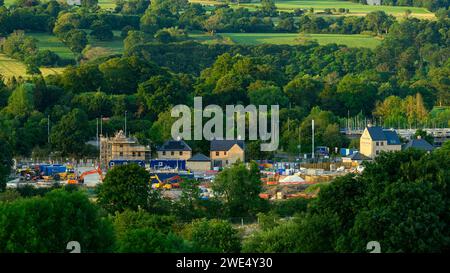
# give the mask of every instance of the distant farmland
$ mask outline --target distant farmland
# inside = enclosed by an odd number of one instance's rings
[[[13,76],[18,77],[20,76],[25,77],[27,76],[26,71],[26,66],[21,62],[17,60],[10,58],[3,54],[0,54],[0,73],[3,77],[7,79],[13,77]],[[48,75],[53,74],[61,73],[64,69],[65,68],[40,68],[41,71],[44,76]]]
[[[45,50],[47,49],[52,51],[59,55],[60,57],[70,59],[74,57],[73,53],[69,49],[66,45],[61,42],[57,37],[51,34],[47,33],[27,33],[26,35],[34,38],[38,40],[38,48],[41,50]],[[96,47],[103,47],[109,49],[113,53],[123,53],[123,40],[118,36],[120,32],[114,30],[114,36],[115,34],[114,40],[110,41],[100,41],[90,40],[89,44]]]
[[[362,16],[373,11],[382,10],[397,17],[401,17],[404,16],[406,10],[410,10],[413,16],[421,18],[434,18],[434,14],[426,9],[417,7],[393,6],[372,6],[355,3],[348,1],[326,0],[275,0],[276,5],[279,10],[288,11],[292,11],[295,9],[308,9],[313,8],[315,12],[321,12],[328,8],[333,9],[333,8],[337,9],[342,8],[349,9],[350,13],[349,15],[355,15]],[[205,0],[188,0],[191,2],[214,5],[215,4],[224,4],[220,2]],[[254,8],[259,7],[261,3],[255,2],[253,3],[248,3],[240,4],[241,7]],[[237,6],[237,4],[230,4],[233,6]]]
[[[300,44],[302,40],[317,41],[320,45],[333,43],[345,45],[349,47],[356,47],[375,48],[381,41],[373,36],[357,34],[353,35],[333,34],[307,34],[277,33],[220,33],[221,36],[231,39],[232,42],[239,44],[247,44],[251,45],[264,44],[284,44],[291,45]]]

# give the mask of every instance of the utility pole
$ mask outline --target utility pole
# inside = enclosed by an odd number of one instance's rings
[[[100,134],[102,137],[102,125],[103,115],[101,115],[100,122]]]
[[[314,118],[312,121],[312,159],[314,159]]]
[[[99,120],[97,117],[96,122],[96,139],[98,147],[99,147]]]
[[[48,115],[47,120],[48,122],[47,127],[48,141],[48,145],[50,142],[50,115]]]
[[[127,111],[125,111],[125,124],[124,128],[125,138],[127,134]]]
[[[301,125],[299,125],[298,144],[299,142],[298,146],[299,152],[299,168],[301,165],[301,159],[302,161],[301,154]]]

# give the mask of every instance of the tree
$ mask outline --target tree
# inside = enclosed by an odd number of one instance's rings
[[[231,167],[224,170],[218,174],[212,187],[217,197],[224,202],[224,210],[227,215],[234,217],[241,217],[249,215],[254,215],[263,208],[264,201],[259,197],[262,187],[259,173],[259,169],[256,163],[252,162],[249,169],[246,168],[245,164],[238,162]]]
[[[88,42],[86,33],[84,31],[76,29],[72,29],[67,32],[64,36],[63,41],[69,48],[73,53],[81,53],[86,46]]]
[[[166,111],[158,114],[157,120],[153,123],[150,132],[152,141],[157,144],[161,145],[166,140],[171,138],[171,128],[176,119],[171,116],[171,111]]]
[[[296,24],[295,25],[295,20],[291,17],[290,17],[280,20],[280,21],[276,27],[276,30],[283,32],[295,32],[298,30]]]
[[[167,30],[161,29],[157,31],[154,37],[160,42],[163,43],[169,43],[174,41],[173,37],[171,35]]]
[[[337,94],[341,103],[345,107],[344,109],[349,111],[351,116],[353,116],[362,111],[363,113],[367,114],[371,113],[373,108],[376,95],[376,89],[373,84],[369,82],[360,75],[348,74],[342,78],[337,87]]]
[[[88,118],[85,112],[79,109],[75,108],[69,113],[62,117],[60,121],[51,129],[51,133],[50,137],[52,145],[64,155],[68,155],[81,156],[85,143],[88,139],[89,133],[87,129],[88,127]]]
[[[89,35],[95,39],[102,41],[109,41],[113,40],[114,37],[111,26],[100,20],[95,20],[91,25],[91,32]]]
[[[200,182],[196,180],[186,180],[181,182],[180,186],[182,190],[180,198],[178,202],[176,203],[177,213],[181,219],[186,220],[190,220],[195,218],[199,218],[203,213],[201,210],[201,191],[199,187]]]
[[[193,252],[204,252],[227,253],[235,253],[239,252],[241,247],[240,240],[238,233],[227,221],[215,219],[210,220],[203,219],[199,220],[196,220],[187,226],[183,232],[186,239],[192,242]]]
[[[188,248],[183,239],[177,235],[173,233],[172,228],[175,223],[175,218],[172,216],[165,216],[153,215],[141,210],[135,211],[125,210],[124,212],[116,214],[114,218],[114,226],[117,240],[116,245],[116,251],[128,253],[162,253],[185,252],[189,249]]]
[[[391,15],[387,15],[384,11],[374,11],[366,15],[365,20],[367,25],[367,29],[375,31],[378,35],[387,34],[388,32],[389,27],[395,22],[395,17],[394,19]]]
[[[124,40],[124,51],[126,52],[133,47],[144,43],[146,41],[144,32],[141,31],[129,30],[127,36]]]
[[[96,8],[98,4],[98,0],[81,0],[81,6],[85,8]]]
[[[261,0],[261,11],[267,16],[272,16],[276,15],[276,11],[277,9],[274,0]]]
[[[175,25],[179,17],[179,12],[184,9],[188,5],[186,0],[173,1],[167,0],[153,0],[147,9],[142,17],[141,16],[140,22],[141,30],[147,33],[155,33],[158,29],[171,27]]]
[[[15,31],[7,37],[2,43],[2,51],[7,55],[13,58],[18,59],[24,61],[27,57],[34,56],[38,51],[37,44],[37,40],[26,36],[23,31]]]
[[[151,77],[146,81],[140,84],[138,88],[138,94],[143,100],[146,104],[147,108],[150,112],[151,115],[154,119],[160,113],[164,111],[170,107],[168,106],[174,105],[181,104],[186,102],[189,89],[185,86],[183,81],[181,81],[179,77],[175,75],[159,75]]]
[[[339,133],[337,119],[332,112],[328,111],[324,111],[317,107],[311,109],[310,114],[301,122],[300,127],[300,139],[303,152],[311,153],[312,131],[311,132],[312,124],[312,120],[314,120],[315,128],[314,134],[315,140],[316,145],[320,145],[327,146],[332,148],[345,146],[347,139]],[[293,129],[294,137],[298,137],[298,131]],[[299,128],[294,125],[293,125],[292,128]],[[298,142],[295,143],[298,145]]]
[[[434,138],[433,136],[428,134],[425,130],[419,129],[415,131],[414,137],[415,138],[421,137],[419,138],[426,140],[428,143],[433,144],[434,144]]]
[[[9,98],[8,101],[7,111],[12,114],[19,117],[24,117],[30,114],[34,109],[34,94],[33,90],[34,86],[28,83],[25,83],[18,86],[13,92]]]
[[[64,37],[68,31],[79,28],[81,23],[81,17],[79,14],[70,12],[64,12],[59,15],[55,23],[55,25],[53,29],[53,33],[59,37],[60,39]]]
[[[13,156],[13,152],[8,142],[1,138],[0,139],[0,150],[2,151],[0,154],[0,192],[4,191],[6,185],[7,179],[9,176],[11,172],[11,168],[13,164],[12,158]]]
[[[291,81],[284,87],[284,91],[292,104],[303,107],[309,110],[311,107],[317,103],[319,93],[323,86],[319,80],[315,79],[309,75],[302,75],[304,76],[299,76],[295,78]]]
[[[289,99],[284,95],[282,90],[278,87],[273,85],[263,86],[259,88],[248,88],[250,89],[248,93],[249,98],[251,104],[258,105],[268,105],[266,106],[274,105],[278,105],[282,108],[288,106]]]
[[[325,144],[334,154],[334,149],[337,148],[345,147],[349,144],[349,140],[342,134],[341,134],[339,126],[337,123],[333,123],[335,124],[330,124],[326,127],[322,137],[324,145]]]
[[[177,235],[173,233],[165,234],[152,228],[142,228],[140,229],[133,229],[127,232],[124,236],[118,243],[117,252],[128,253],[178,253],[185,252],[188,248],[183,239]]]
[[[256,232],[244,239],[242,248],[242,252],[247,253],[295,253],[299,247],[298,244],[298,225],[292,221],[286,221],[288,222],[281,223],[275,227],[271,229]]]
[[[23,198],[10,202],[0,202],[0,252],[5,253],[64,253],[68,242],[73,241],[79,242],[83,253],[90,252],[111,252],[114,241],[112,226],[108,220],[102,217],[99,208],[92,203],[85,194],[80,191],[71,191],[60,189],[51,191],[42,197]]]
[[[215,14],[210,16],[204,21],[203,26],[211,35],[214,35],[215,33],[216,32],[222,28],[223,28],[224,24],[222,23],[222,19],[220,15],[219,14]]]
[[[432,85],[438,90],[437,96],[438,98],[438,102],[440,106],[444,105],[448,105],[450,101],[450,68],[450,64],[447,64],[447,65],[441,68],[431,68],[429,72],[429,77],[431,80]]]
[[[146,210],[152,210],[154,207],[156,202],[159,198],[159,193],[151,189],[149,173],[143,168],[135,164],[117,166],[110,170],[105,177],[104,181],[100,186],[98,190],[98,203],[111,213],[124,211],[125,209],[136,210],[140,208]]]

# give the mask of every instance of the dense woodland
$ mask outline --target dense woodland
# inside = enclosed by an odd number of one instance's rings
[[[340,133],[342,119],[356,117],[389,127],[450,127],[450,41],[448,1],[384,1],[385,4],[424,6],[437,13],[436,20],[421,20],[409,17],[400,20],[381,12],[373,12],[364,17],[344,16],[323,17],[303,10],[288,14],[279,11],[267,0],[260,10],[233,9],[225,5],[207,9],[199,4],[189,4],[186,0],[118,1],[114,11],[100,10],[95,0],[82,1],[82,7],[72,7],[53,1],[45,2],[20,0],[10,7],[0,7],[1,53],[27,64],[27,77],[2,78],[0,85],[0,212],[0,252],[63,252],[68,241],[76,240],[81,243],[83,252],[364,252],[367,241],[380,240],[384,252],[448,252],[450,243],[449,225],[449,143],[429,154],[413,150],[380,155],[360,176],[348,175],[320,188],[319,197],[313,200],[295,199],[278,202],[268,202],[258,197],[262,187],[258,167],[252,162],[249,168],[239,163],[217,175],[213,188],[218,197],[202,201],[197,182],[191,181],[182,184],[181,199],[175,202],[164,199],[159,192],[149,189],[149,173],[135,165],[117,167],[108,172],[104,181],[95,191],[97,202],[90,202],[88,193],[71,187],[53,190],[27,188],[3,191],[13,157],[57,158],[62,157],[97,157],[98,151],[86,142],[95,138],[98,118],[103,120],[103,134],[110,135],[122,128],[126,112],[128,131],[143,143],[155,146],[170,138],[171,119],[170,108],[178,103],[192,105],[194,96],[203,96],[203,104],[253,104],[280,105],[280,151],[292,154],[309,151],[311,120],[316,120],[315,144],[332,148],[356,146]],[[300,32],[298,45],[261,45],[257,46],[221,43],[204,44],[189,38],[191,31],[204,32],[214,36],[221,32]],[[354,48],[335,44],[321,45],[301,39],[304,33],[371,34],[383,40],[376,49]],[[51,32],[70,49],[74,58],[63,58],[50,50],[42,50],[28,32]],[[120,31],[124,44],[124,54],[107,54],[88,45],[90,40],[110,41],[114,31]],[[249,235],[231,223],[242,218],[258,219],[258,229]],[[246,156],[249,160],[270,158],[275,155],[259,152],[259,142],[248,142]],[[63,73],[42,77],[39,68],[45,66],[67,66]],[[201,141],[189,143],[194,150],[208,153],[209,143]],[[46,134],[49,119],[50,135]]]
[[[350,116],[373,121],[388,127],[448,126],[450,111],[446,106],[450,104],[449,81],[449,19],[445,12],[433,21],[410,18],[400,21],[382,12],[369,13],[366,17],[335,17],[326,20],[319,16],[299,15],[290,31],[356,33],[367,31],[382,37],[383,41],[375,50],[348,47],[334,44],[324,45],[300,40],[297,46],[277,45],[252,46],[221,44],[202,44],[189,39],[186,33],[192,30],[213,31],[249,31],[245,28],[237,27],[243,20],[254,26],[269,19],[262,8],[259,12],[221,7],[207,13],[201,5],[178,1],[155,0],[150,4],[144,1],[120,2],[114,12],[99,10],[95,3],[83,2],[86,7],[72,8],[53,1],[42,3],[19,2],[10,8],[2,7],[1,20],[5,37],[1,47],[4,54],[24,62],[31,77],[4,79],[0,94],[0,115],[1,137],[8,142],[15,156],[95,156],[95,149],[83,143],[95,137],[97,118],[106,118],[102,133],[111,135],[122,127],[125,110],[129,120],[129,131],[144,143],[159,144],[170,137],[170,107],[180,103],[191,104],[194,96],[202,96],[205,104],[278,104],[281,108],[281,149],[297,155],[299,139],[305,152],[310,141],[309,127],[312,119],[316,119],[317,131],[316,144],[334,147],[348,147],[349,141],[339,134],[340,120]],[[36,40],[26,35],[29,30],[52,32],[74,53],[73,59],[64,59],[50,50],[39,50]],[[113,30],[121,30],[124,41],[124,53],[120,55],[98,55],[88,44],[88,38],[109,41]],[[41,77],[38,66],[68,66],[62,74]],[[254,148],[260,143],[249,143],[250,158],[267,158],[271,155],[259,154]],[[207,143],[191,143],[195,150],[207,152]],[[50,144],[47,138],[47,117],[51,124]],[[273,28],[280,30],[280,24],[294,17],[286,17]]]

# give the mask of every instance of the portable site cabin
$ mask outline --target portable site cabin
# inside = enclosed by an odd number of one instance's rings
[[[185,160],[173,159],[153,159],[151,160],[150,161],[150,167],[151,169],[160,170],[174,169],[181,170],[186,170],[186,162]]]

